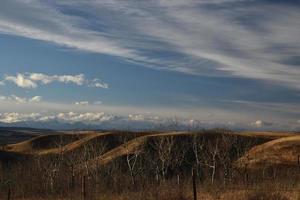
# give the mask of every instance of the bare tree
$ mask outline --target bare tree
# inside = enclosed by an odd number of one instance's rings
[[[157,138],[154,143],[154,147],[157,152],[157,166],[156,166],[158,178],[161,174],[161,176],[162,181],[165,181],[167,172],[172,162],[171,156],[173,148],[175,141],[173,136],[162,136],[158,138]]]
[[[202,160],[201,160],[203,156],[202,154],[203,154],[205,144],[204,141],[201,136],[197,135],[194,135],[192,141],[192,147],[195,160],[195,166],[197,175],[200,179],[200,181],[202,181],[201,172],[201,168]]]
[[[210,169],[211,173],[210,172],[211,180],[211,184],[214,184],[216,172],[217,166],[217,156],[219,152],[219,145],[218,147],[219,142],[219,138],[217,136],[215,140],[216,141],[209,140],[203,140],[203,142],[205,141],[205,147],[202,152],[204,152],[201,154],[202,158],[201,161],[202,165],[206,166]]]

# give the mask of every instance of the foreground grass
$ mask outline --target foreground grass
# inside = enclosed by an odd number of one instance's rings
[[[162,186],[158,188],[150,188],[145,191],[129,191],[117,193],[113,193],[108,191],[100,191],[96,193],[88,194],[84,199],[80,192],[67,195],[66,194],[59,196],[34,197],[28,198],[17,198],[13,197],[12,200],[193,200],[193,194],[191,190],[191,186],[181,186],[173,185],[167,184],[169,185]],[[197,194],[198,200],[300,200],[300,187],[288,188],[281,187],[281,190],[278,185],[276,186],[269,183],[267,184],[259,184],[255,187],[247,188],[243,189],[225,188],[218,187],[214,186],[204,186],[197,189]]]

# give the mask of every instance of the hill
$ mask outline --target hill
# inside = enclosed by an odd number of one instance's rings
[[[242,157],[235,164],[240,168],[259,169],[268,168],[266,167],[298,166],[300,161],[297,156],[300,156],[300,136],[290,136],[292,137],[287,137],[276,139],[260,145],[255,146],[251,149]]]

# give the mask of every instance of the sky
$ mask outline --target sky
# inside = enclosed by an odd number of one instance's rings
[[[42,122],[46,127],[48,122],[57,121],[64,123],[80,123],[103,126],[107,125],[138,126],[162,125],[175,121],[187,127],[197,125],[205,127],[219,127],[280,130],[300,130],[300,5],[299,0],[114,0],[1,0],[0,13],[0,122],[7,124],[22,122]]]

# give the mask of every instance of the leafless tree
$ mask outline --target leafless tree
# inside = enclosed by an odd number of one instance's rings
[[[165,181],[168,168],[169,168],[172,163],[172,161],[171,157],[174,144],[175,143],[174,136],[161,136],[155,140],[154,143],[154,147],[157,152],[157,160],[156,171],[158,179],[161,176],[162,181]]]

